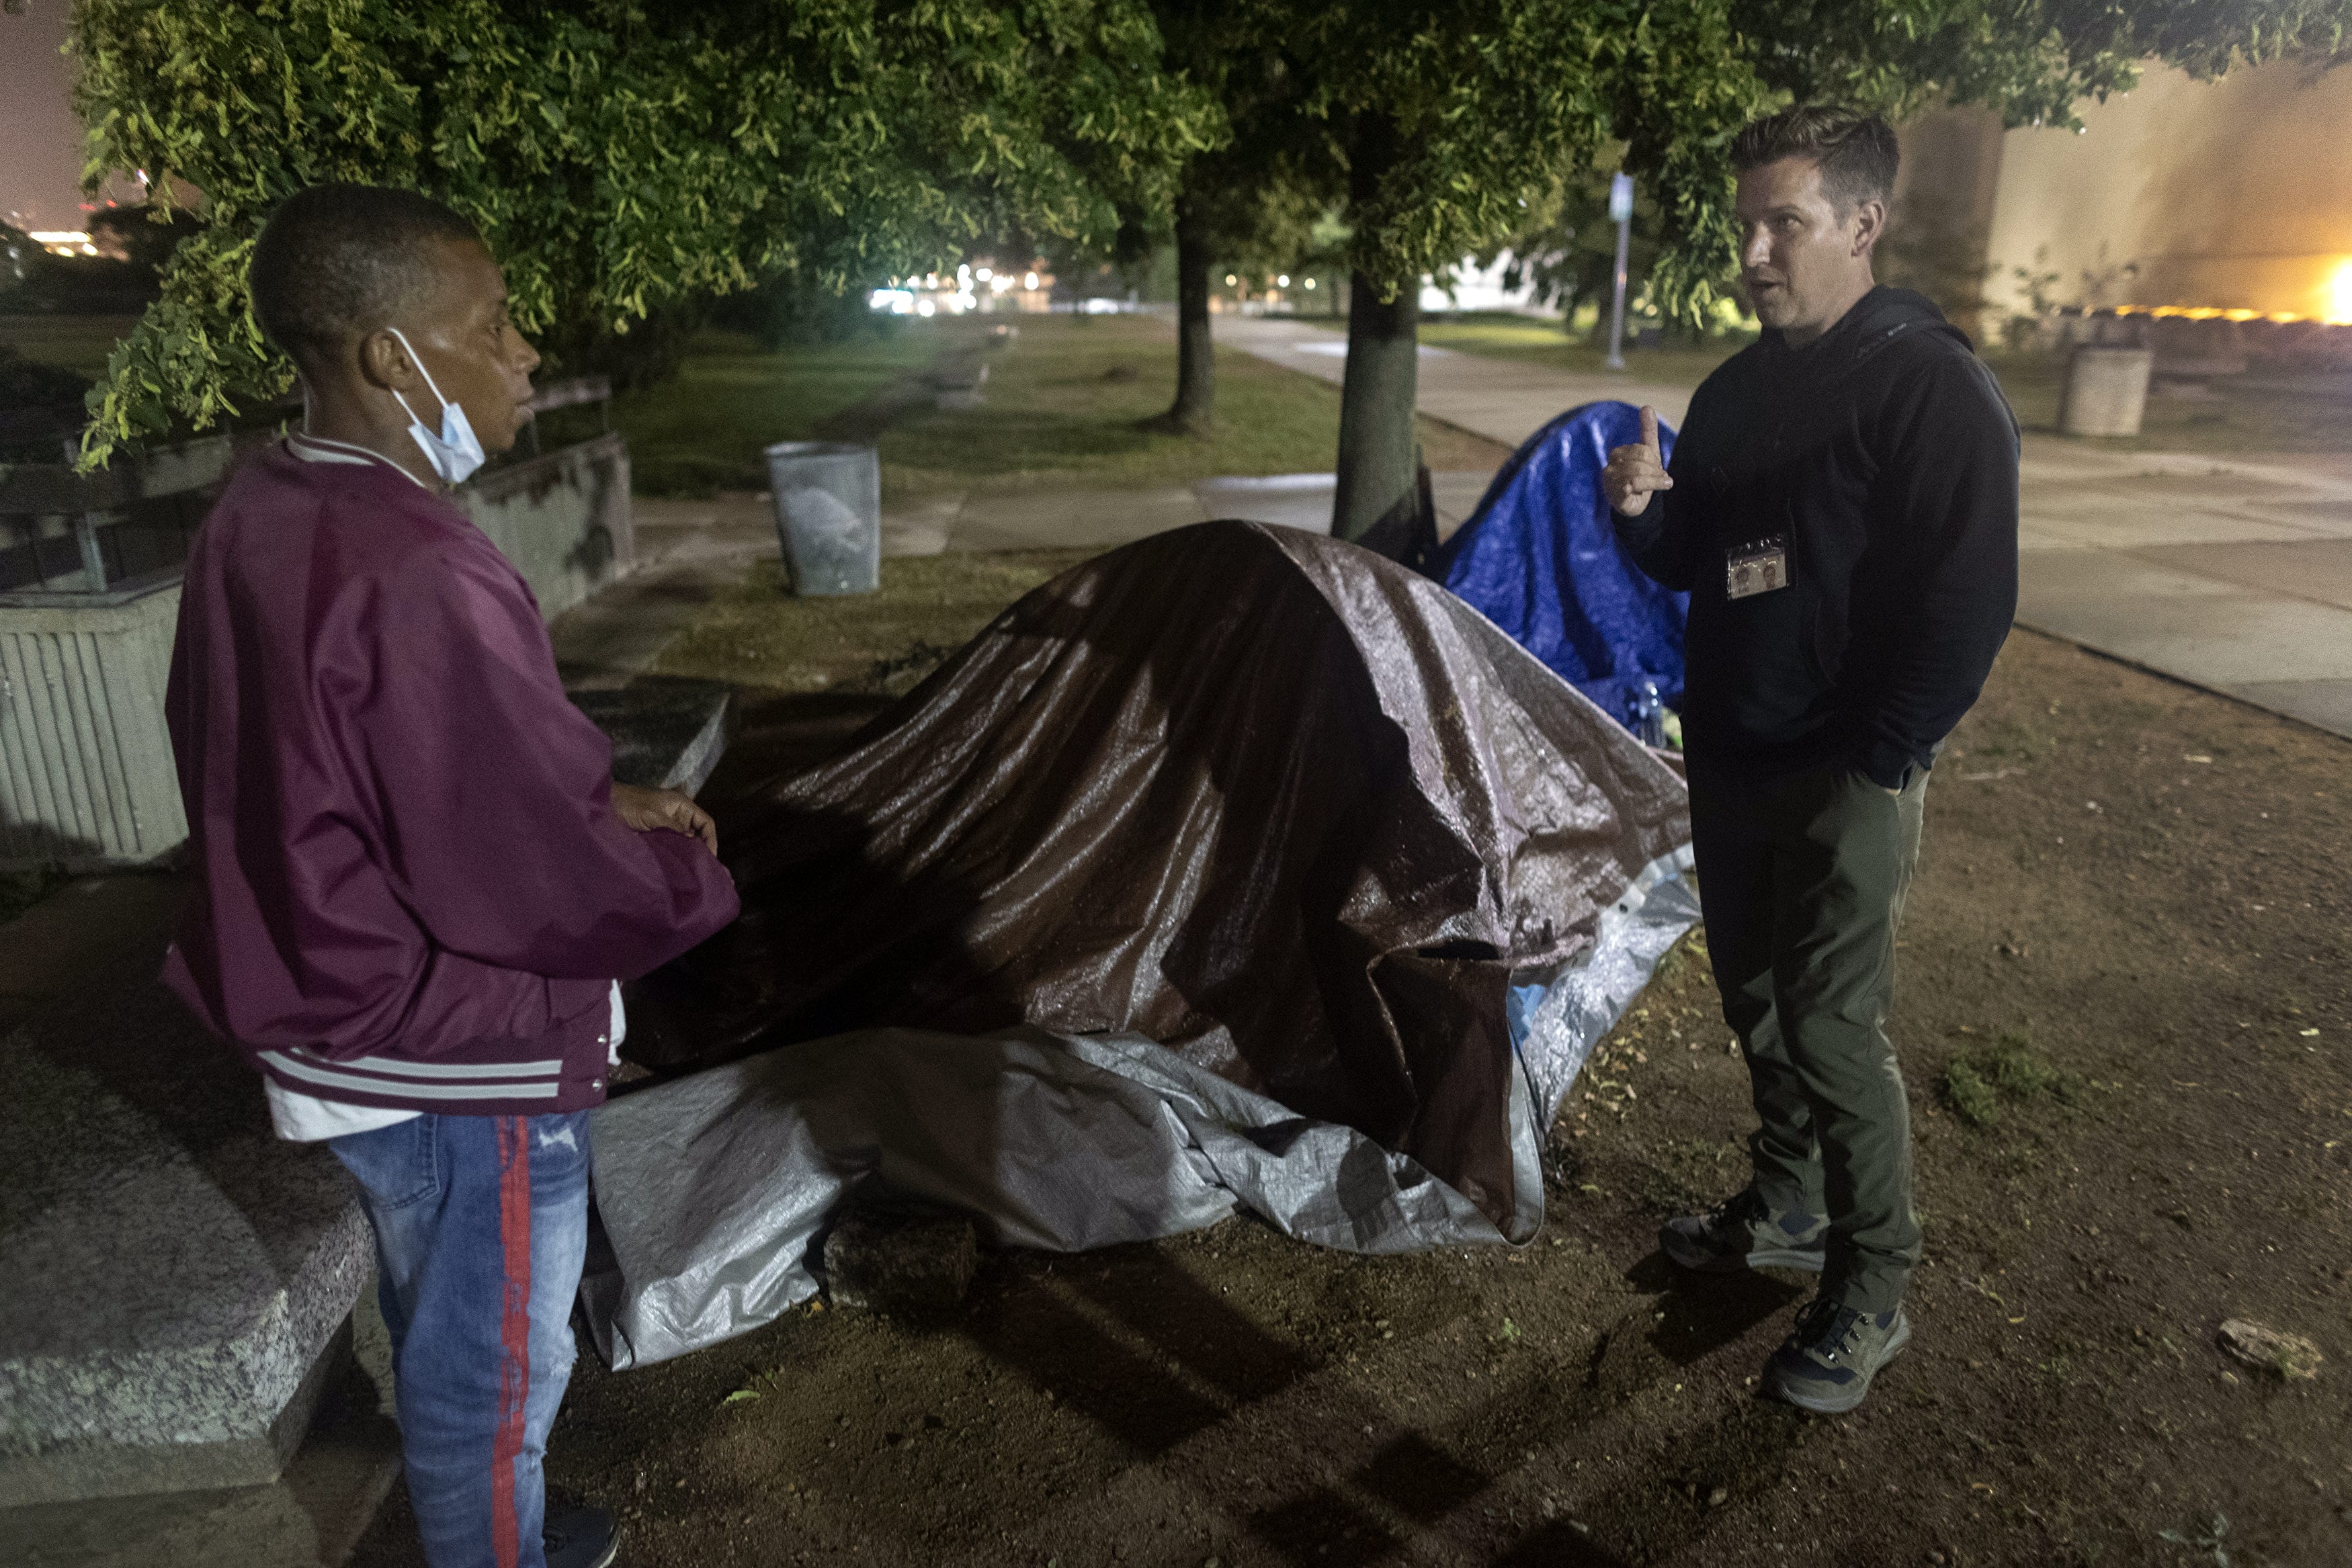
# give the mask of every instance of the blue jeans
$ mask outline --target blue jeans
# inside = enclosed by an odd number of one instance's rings
[[[331,1140],[330,1148],[358,1180],[378,1243],[381,1303],[394,1345],[397,1414],[407,1483],[430,1568],[542,1568],[543,1449],[575,1355],[569,1317],[584,1263],[589,1165],[587,1113],[538,1115],[425,1114],[391,1126]]]

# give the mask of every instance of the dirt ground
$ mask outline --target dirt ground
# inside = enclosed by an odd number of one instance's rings
[[[2352,746],[2021,631],[1936,774],[1894,1025],[1914,1100],[1927,1259],[1909,1298],[1918,1336],[1855,1416],[1813,1419],[1759,1398],[1754,1376],[1807,1291],[1803,1276],[1678,1281],[1655,1250],[1657,1221],[1738,1186],[1750,1113],[1696,942],[1679,951],[1570,1095],[1549,1152],[1550,1218],[1530,1247],[1376,1260],[1307,1249],[1244,1220],[1165,1243],[1076,1257],[994,1254],[958,1318],[928,1326],[813,1308],[681,1362],[615,1375],[583,1358],[550,1449],[551,1486],[623,1511],[628,1565],[814,1563],[1093,1565],[1620,1564],[2333,1564],[2352,1563],[2352,974],[2346,966]],[[762,698],[716,790],[830,744],[903,677],[903,665],[865,654],[866,688]],[[2232,1363],[2215,1342],[2231,1317],[2311,1336],[2327,1358],[2313,1381],[2288,1381]],[[407,1563],[413,1533],[397,1497],[358,1561]]]

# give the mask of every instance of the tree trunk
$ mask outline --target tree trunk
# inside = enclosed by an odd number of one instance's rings
[[[1179,297],[1179,377],[1175,401],[1164,418],[1167,426],[1188,434],[1206,434],[1211,425],[1214,397],[1213,353],[1209,303],[1214,256],[1206,222],[1192,213],[1190,203],[1180,203],[1175,228]]]
[[[1419,517],[1418,456],[1414,422],[1417,385],[1418,289],[1412,282],[1401,286],[1393,301],[1381,301],[1378,283],[1359,273],[1350,276],[1348,350],[1342,392],[1333,530],[1335,537],[1364,544],[1401,560],[1409,553]]]
[[[1417,561],[1434,547],[1433,517],[1425,516],[1414,423],[1417,386],[1418,277],[1402,279],[1392,300],[1382,301],[1379,282],[1359,271],[1350,274],[1348,347],[1342,396],[1332,534],[1400,560]],[[1358,212],[1377,203],[1381,183],[1400,156],[1396,127],[1386,115],[1369,112],[1356,120],[1349,146],[1350,209]]]

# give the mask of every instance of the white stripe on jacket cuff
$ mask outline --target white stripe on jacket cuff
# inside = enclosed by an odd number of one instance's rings
[[[274,1070],[291,1078],[332,1088],[390,1098],[418,1098],[460,1100],[556,1098],[562,1091],[559,1082],[492,1082],[477,1080],[461,1085],[394,1082],[382,1078],[363,1078],[312,1067],[285,1052],[265,1051],[257,1054]]]
[[[522,1062],[496,1064],[435,1064],[373,1057],[338,1061],[296,1047],[282,1054],[320,1067],[397,1077],[429,1079],[474,1079],[554,1077],[560,1075],[562,1065],[562,1058]]]

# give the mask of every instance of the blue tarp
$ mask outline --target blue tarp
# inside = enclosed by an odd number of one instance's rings
[[[1655,682],[1665,706],[1681,707],[1687,595],[1666,591],[1641,571],[1616,541],[1599,480],[1611,448],[1639,441],[1639,410],[1623,401],[1587,403],[1560,415],[1527,441],[1497,476],[1470,518],[1440,550],[1431,574],[1629,728],[1644,681]],[[1671,455],[1675,433],[1661,423],[1661,446]]]

